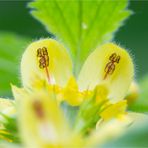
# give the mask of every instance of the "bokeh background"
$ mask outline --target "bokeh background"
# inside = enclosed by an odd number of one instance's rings
[[[130,51],[133,56],[135,62],[136,68],[136,78],[138,79],[145,75],[148,71],[148,18],[148,1],[144,1],[138,0],[140,1],[130,1],[129,4],[129,9],[130,9],[134,12],[132,16],[126,21],[124,26],[120,28],[120,30],[116,33],[114,41],[116,42],[130,50]],[[19,35],[27,37],[27,38],[36,39],[43,37],[49,37],[49,35],[46,31],[44,27],[29,14],[29,10],[27,7],[27,2],[29,1],[0,1],[0,33],[1,31],[12,32],[16,33]],[[0,53],[1,55],[1,50]]]

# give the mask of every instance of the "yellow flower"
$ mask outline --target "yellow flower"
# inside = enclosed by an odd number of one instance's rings
[[[21,75],[23,88],[17,88],[16,86],[12,86],[13,95],[16,99],[19,115],[18,114],[19,124],[22,140],[25,143],[26,147],[69,147],[74,146],[85,147],[87,144],[86,140],[83,136],[90,133],[97,123],[109,121],[116,118],[119,119],[126,115],[126,101],[123,100],[133,79],[134,71],[134,67],[131,58],[126,50],[119,47],[113,43],[109,43],[99,47],[90,54],[86,60],[78,76],[77,77],[73,75],[73,67],[72,62],[64,46],[52,39],[44,39],[31,43],[27,48],[22,57],[21,64]],[[71,106],[77,106],[78,113],[75,113],[75,120],[73,124],[65,116],[70,110],[63,111],[62,106],[66,101]],[[69,123],[71,123],[71,127]]]
[[[78,147],[82,148],[87,147],[92,147],[98,145],[100,145],[108,140],[116,137],[122,134],[125,130],[127,126],[135,120],[137,120],[137,115],[132,113],[127,116],[121,115],[124,111],[125,103],[127,101],[120,101],[119,103],[113,104],[108,108],[103,111],[101,115],[103,120],[113,119],[100,125],[100,124],[97,125],[97,129],[90,133],[87,137],[83,136],[81,132],[79,133],[75,131],[75,127],[70,127],[66,119],[62,110],[59,106],[57,102],[58,98],[53,91],[44,90],[28,92],[24,93],[21,89],[22,93],[22,100],[18,104],[18,110],[19,116],[18,120],[21,137],[25,147],[32,147],[41,148],[39,147],[48,148],[55,148],[59,147],[63,148],[68,147]],[[102,91],[98,86],[98,92],[101,90],[103,95],[103,88]],[[132,120],[129,116],[135,116]],[[138,118],[141,120],[140,113]],[[114,118],[118,115],[119,118]]]
[[[42,90],[40,91],[32,91],[32,93],[26,93],[24,94],[22,99],[18,105],[19,111],[18,109],[19,114],[19,118],[20,132],[21,134],[26,147],[47,148],[52,147],[56,148],[57,147],[68,147],[72,145],[77,147],[77,145],[81,146],[82,142],[81,143],[81,138],[70,131],[69,125],[67,124],[66,119],[65,119],[61,109],[59,107],[56,100],[56,97],[53,91]]]
[[[90,55],[86,60],[86,61],[83,66],[78,78],[78,83],[81,90],[89,89],[93,89],[96,85],[100,84],[104,84],[107,88],[109,92],[109,98],[113,101],[115,102],[124,98],[133,79],[134,72],[134,68],[131,57],[129,55],[126,50],[123,49],[112,43],[108,43],[98,48],[92,53]]]
[[[85,96],[86,92],[94,90],[97,85],[104,85],[107,89],[108,93],[108,97],[112,102],[116,102],[124,98],[133,79],[134,72],[134,68],[131,57],[129,55],[126,50],[123,49],[112,43],[106,44],[94,50],[86,60],[80,72],[79,76],[74,79],[72,68],[72,62],[65,48],[61,44],[56,41],[52,39],[43,39],[38,41],[37,41],[28,46],[22,57],[21,66],[21,71],[22,81],[23,87],[31,89],[34,88],[42,87],[50,85],[55,85],[63,89],[63,94],[65,98],[63,98],[72,105],[79,105],[85,100]],[[73,97],[69,97],[67,96],[73,93]]]
[[[34,42],[30,45],[28,47],[24,53],[22,57],[21,64],[21,70],[22,82],[24,87],[31,87],[37,79],[46,80],[47,84],[48,83],[54,84],[55,83],[61,86],[64,86],[69,78],[71,77],[72,73],[72,63],[67,53],[65,48],[60,44],[56,41],[52,39],[44,39],[42,40],[41,40]]]

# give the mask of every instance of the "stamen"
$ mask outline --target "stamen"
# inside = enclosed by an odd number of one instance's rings
[[[49,57],[48,52],[46,47],[41,48],[37,49],[37,57],[40,58],[39,61],[39,68],[44,69],[45,69],[45,72],[47,76],[48,81],[50,84],[50,77],[48,69],[49,63]]]
[[[117,63],[118,64],[120,60],[120,56],[118,54],[118,57],[116,53],[113,53],[109,58],[110,62],[107,63],[104,70],[105,72],[104,81],[106,79],[108,75],[112,75],[115,69],[115,63]]]
[[[41,102],[36,100],[37,101],[33,102],[33,108],[37,116],[41,119],[43,119],[44,115],[43,108]]]

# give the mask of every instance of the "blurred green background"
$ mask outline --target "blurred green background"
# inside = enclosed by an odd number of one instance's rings
[[[130,9],[134,12],[132,16],[126,21],[124,26],[120,28],[120,30],[116,33],[115,38],[115,42],[125,47],[129,50],[133,57],[135,62],[136,68],[136,77],[139,78],[147,73],[148,71],[147,67],[148,67],[148,36],[148,1],[130,1],[129,6]],[[48,37],[49,35],[46,31],[44,27],[29,14],[29,10],[27,7],[27,2],[29,1],[0,1],[0,32],[3,31],[17,33],[18,35],[33,39],[37,39],[43,37]],[[0,53],[1,55],[1,50]]]

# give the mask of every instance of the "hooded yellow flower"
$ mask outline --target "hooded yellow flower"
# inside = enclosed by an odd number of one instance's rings
[[[87,145],[87,141],[84,137],[92,131],[96,126],[113,119],[120,118],[126,115],[126,101],[123,100],[133,79],[134,71],[134,67],[131,58],[126,50],[119,47],[113,43],[109,43],[99,47],[90,54],[86,60],[78,76],[77,77],[73,75],[73,67],[72,62],[64,46],[55,40],[51,39],[42,39],[29,45],[22,56],[21,65],[21,75],[23,88],[12,87],[13,94],[16,100],[17,108],[19,112],[18,117],[19,127],[22,139],[26,147],[66,147],[75,146],[84,147]],[[75,118],[72,124],[66,116],[70,110],[63,111],[63,105],[66,101],[72,107],[76,106]]]
[[[55,40],[51,39],[44,39],[37,41],[28,46],[22,57],[21,66],[21,73],[23,86],[26,88],[35,88],[39,87],[39,85],[43,86],[48,85],[57,85],[58,87],[63,89],[63,94],[65,99],[72,105],[78,105],[82,103],[83,99],[85,99],[85,93],[94,90],[97,85],[101,85],[105,86],[108,92],[108,97],[112,102],[116,102],[124,98],[133,79],[134,72],[134,68],[131,57],[129,55],[126,50],[123,49],[112,43],[106,44],[98,48],[87,58],[85,63],[80,72],[79,76],[74,79],[72,68],[72,62],[64,46],[59,43]],[[71,94],[71,97],[66,97]]]
[[[70,132],[69,127],[63,114],[62,115],[62,111],[59,107],[56,100],[56,97],[53,91],[43,91],[41,90],[40,92],[36,91],[34,91],[31,93],[27,93],[23,94],[22,99],[19,104],[19,118],[20,132],[24,141],[26,147],[34,147],[39,148],[44,147],[42,148],[57,147],[69,147],[67,146],[72,145],[75,143],[79,145],[81,145],[81,139],[77,136]]]

